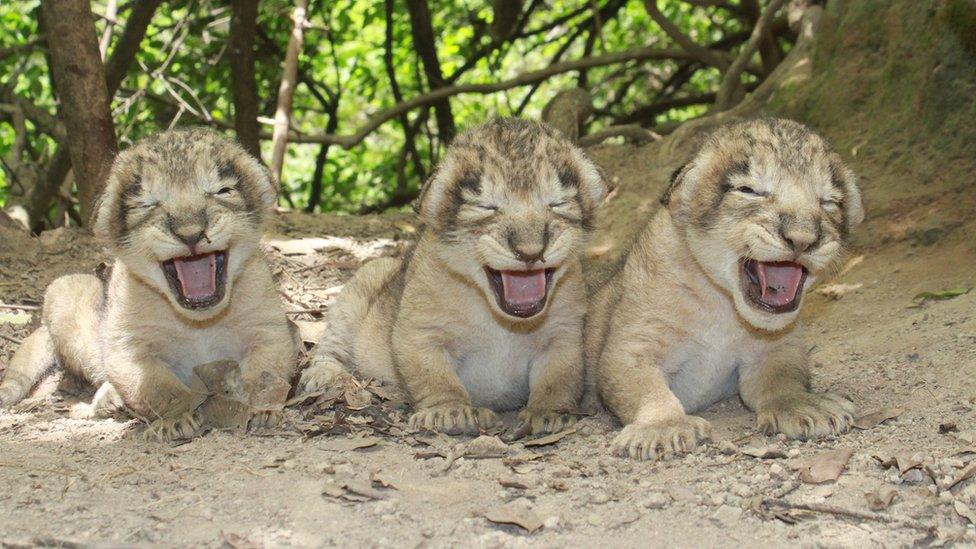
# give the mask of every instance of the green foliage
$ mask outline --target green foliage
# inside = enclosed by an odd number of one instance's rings
[[[640,0],[586,0],[524,1],[532,9],[516,37],[495,44],[488,31],[494,14],[488,2],[473,0],[449,1],[429,0],[441,70],[449,83],[481,83],[502,80],[554,63],[651,45],[668,48],[672,43],[649,18]],[[175,0],[162,3],[112,105],[121,147],[156,131],[177,125],[207,123],[230,131],[233,121],[231,80],[226,48],[230,18],[229,2],[218,0]],[[292,124],[302,135],[322,134],[336,116],[336,133],[349,134],[361,127],[372,115],[396,103],[385,63],[386,15],[382,0],[312,0],[300,61],[300,81],[295,93]],[[615,65],[557,75],[537,86],[521,87],[488,95],[462,95],[451,98],[450,105],[459,128],[469,127],[491,116],[539,116],[543,105],[561,88],[581,85],[593,92],[597,114],[592,130],[613,123],[613,119],[663,97],[702,93],[716,89],[721,76],[714,70],[694,70],[672,90],[663,89],[678,69],[675,61],[653,61]],[[445,149],[431,109],[417,109],[405,116],[419,159],[405,157],[405,131],[399,119],[385,123],[361,144],[348,150],[330,146],[322,171],[322,194],[316,210],[349,212],[415,191]],[[261,116],[273,118],[294,3],[281,0],[264,0],[259,7],[256,72]],[[664,13],[698,43],[710,44],[749,30],[731,10],[698,7],[679,1],[662,2]],[[43,50],[38,47],[0,61],[0,82],[14,82],[17,93],[52,113],[56,107]],[[403,0],[394,0],[392,63],[397,82],[405,99],[430,91],[411,34],[411,22]],[[292,143],[288,149],[282,181],[288,203],[297,208],[307,207],[320,145]],[[0,1],[0,48],[26,43],[38,37],[37,0]],[[642,123],[651,127],[700,115],[705,105],[670,110]],[[42,164],[55,148],[51,138],[33,132],[28,149],[33,160]],[[8,154],[15,136],[10,124],[0,116],[0,158]],[[110,53],[128,16],[127,2],[120,2],[119,24],[113,28]],[[0,174],[0,205],[8,194],[20,194],[13,183]],[[105,0],[93,1],[93,13],[105,13]],[[100,17],[95,24],[100,37],[107,23]],[[264,141],[264,159],[270,159],[270,141]]]

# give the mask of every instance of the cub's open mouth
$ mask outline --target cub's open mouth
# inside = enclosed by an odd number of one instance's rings
[[[740,276],[742,291],[749,302],[763,311],[779,314],[795,311],[799,304],[803,287],[808,271],[800,264],[788,261],[772,262],[763,262],[750,259],[740,261]]]
[[[221,301],[225,291],[227,251],[218,251],[211,253],[172,258],[161,263],[162,268],[172,290],[176,295],[181,305],[189,309],[200,309],[209,307]]]
[[[509,315],[521,318],[529,318],[539,313],[545,306],[554,268],[523,271],[496,270],[486,266],[485,270],[489,283],[495,294],[497,302],[500,308]]]

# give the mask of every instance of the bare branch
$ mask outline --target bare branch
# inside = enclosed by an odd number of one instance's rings
[[[384,123],[404,113],[419,108],[430,106],[443,98],[463,94],[490,94],[522,86],[530,85],[563,73],[633,61],[674,59],[685,60],[692,58],[687,51],[680,49],[664,49],[652,47],[645,47],[637,49],[580,59],[556,64],[540,70],[528,71],[511,79],[497,82],[464,84],[437,89],[426,94],[419,95],[381,111],[372,117],[356,133],[345,135],[331,135],[327,134],[298,136],[295,142],[312,143],[332,143],[348,149],[357,145]]]
[[[135,56],[155,12],[162,0],[141,0],[133,3],[122,32],[105,64],[105,78],[109,95],[113,96],[118,89]]]
[[[634,61],[657,60],[693,60],[689,53],[681,49],[664,49],[652,47],[645,47],[637,49],[591,57],[560,63],[538,70],[525,72],[511,79],[497,82],[464,84],[446,87],[424,94],[419,95],[378,112],[354,133],[342,135],[328,133],[318,134],[305,134],[293,131],[289,133],[289,141],[295,143],[335,144],[347,150],[358,145],[383,124],[413,110],[430,106],[442,98],[464,94],[490,94],[518,87],[531,85],[557,75],[580,70]],[[224,129],[234,129],[228,121],[212,118],[200,121]],[[173,101],[156,94],[146,93],[146,98],[175,106]],[[272,139],[273,135],[267,132],[261,132],[261,139]]]
[[[661,100],[640,107],[625,115],[617,117],[613,120],[615,124],[631,124],[651,120],[656,116],[672,109],[696,105],[712,103],[716,98],[716,93],[705,93]]]
[[[116,24],[117,6],[117,0],[107,0],[104,18],[106,22],[99,44],[100,55],[103,60],[106,58],[108,46],[111,40],[114,25]]]
[[[271,167],[273,175],[280,181],[283,166],[285,150],[287,145],[291,111],[291,105],[296,83],[298,58],[303,42],[303,29],[306,19],[308,0],[298,0],[293,15],[293,25],[286,53],[283,74],[278,94],[278,103],[276,111],[273,135],[273,153]]]
[[[715,67],[724,72],[729,66],[729,62],[724,56],[697,43],[678,29],[657,7],[657,0],[644,0],[645,8],[649,15],[674,42],[704,64]]]
[[[434,31],[432,26],[430,10],[426,0],[406,0],[411,22],[411,28],[414,46],[421,60],[430,90],[436,90],[447,85],[442,73],[434,39]],[[440,140],[445,143],[450,142],[456,132],[456,127],[448,96],[434,103],[435,114]]]
[[[657,133],[646,129],[637,124],[628,124],[626,125],[610,126],[592,134],[581,137],[578,141],[578,145],[582,147],[588,147],[597,145],[608,139],[616,137],[623,137],[628,140],[640,143],[658,140],[662,137]]]
[[[748,41],[732,64],[725,73],[719,88],[715,104],[715,110],[722,111],[729,109],[732,105],[735,95],[741,88],[741,75],[746,68],[751,58],[758,50],[761,43],[768,31],[775,15],[782,5],[784,0],[771,0],[757,22]]]

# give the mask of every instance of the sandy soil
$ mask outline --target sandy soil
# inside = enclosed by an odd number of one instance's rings
[[[957,223],[922,240],[892,222],[899,213],[888,208],[885,217],[869,220],[866,232],[886,246],[863,246],[854,252],[848,270],[830,283],[848,285],[839,298],[813,293],[804,312],[817,389],[845,393],[866,413],[887,408],[898,417],[871,428],[816,442],[792,442],[756,434],[752,414],[734,400],[717,405],[704,414],[716,427],[716,441],[692,455],[657,463],[640,463],[610,456],[608,448],[617,426],[607,417],[586,418],[573,433],[550,445],[507,444],[489,436],[475,440],[404,432],[405,408],[396,398],[358,410],[305,403],[288,410],[288,425],[260,437],[218,431],[177,446],[142,443],[137,421],[71,419],[69,409],[84,393],[68,389],[52,393],[54,381],[16,411],[0,413],[0,510],[0,545],[134,544],[260,546],[352,545],[357,546],[537,545],[692,546],[725,544],[774,545],[907,545],[976,540],[969,517],[976,518],[976,479],[949,484],[976,463],[976,421],[972,399],[976,392],[976,291],[947,301],[913,301],[918,292],[976,286],[976,249],[973,223]],[[321,312],[362,259],[397,252],[414,229],[408,216],[356,219],[288,214],[278,222],[266,246],[279,275],[287,309],[314,311],[294,315],[310,340],[324,327]],[[0,236],[0,295],[5,303],[34,304],[53,276],[94,267],[101,254],[87,236],[60,230],[35,239],[9,231]],[[854,452],[837,481],[811,485],[800,480],[798,469],[807,459],[838,448]],[[8,316],[0,326],[0,365],[5,363],[29,328]],[[867,494],[895,495],[889,507],[873,512]],[[905,472],[883,466],[877,459],[898,458]],[[592,255],[606,255],[607,239],[596,239]],[[492,522],[488,517],[520,521],[531,529]],[[613,169],[614,159],[604,154],[603,162]]]

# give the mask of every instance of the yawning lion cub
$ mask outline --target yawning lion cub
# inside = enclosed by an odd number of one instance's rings
[[[738,393],[747,406],[757,412],[760,429],[800,439],[841,432],[851,425],[852,404],[838,395],[811,392],[806,350],[795,322],[806,288],[841,261],[850,230],[863,220],[862,202],[853,174],[823,140],[800,124],[786,120],[770,119],[737,123],[717,130],[691,161],[677,172],[662,202],[666,205],[643,231],[620,272],[593,299],[588,319],[586,349],[588,366],[596,368],[597,385],[604,402],[626,426],[614,442],[616,451],[643,459],[691,449],[710,433],[707,421],[689,414]]]
[[[141,142],[117,156],[93,221],[94,232],[116,257],[104,282],[94,275],[69,275],[55,280],[46,290],[41,327],[26,339],[13,358],[0,387],[0,407],[17,403],[55,362],[99,387],[93,406],[96,412],[123,404],[136,414],[151,421],[145,435],[153,440],[191,437],[209,422],[206,414],[227,412],[197,387],[193,368],[217,361],[233,361],[240,365],[232,392],[245,395],[246,424],[263,425],[275,420],[287,394],[287,383],[296,365],[297,343],[286,319],[268,267],[258,247],[261,226],[276,201],[277,189],[266,170],[239,146],[210,130],[168,131]]]
[[[582,388],[582,324],[586,306],[580,263],[581,250],[595,209],[606,195],[606,186],[596,166],[577,148],[544,124],[503,118],[485,123],[456,138],[421,195],[418,211],[425,227],[413,253],[401,260],[382,259],[367,263],[347,285],[329,315],[329,331],[301,382],[305,390],[316,390],[342,379],[346,368],[380,379],[399,381],[416,406],[411,425],[450,432],[469,432],[492,425],[495,411],[523,408],[519,433],[555,431],[572,423]]]

